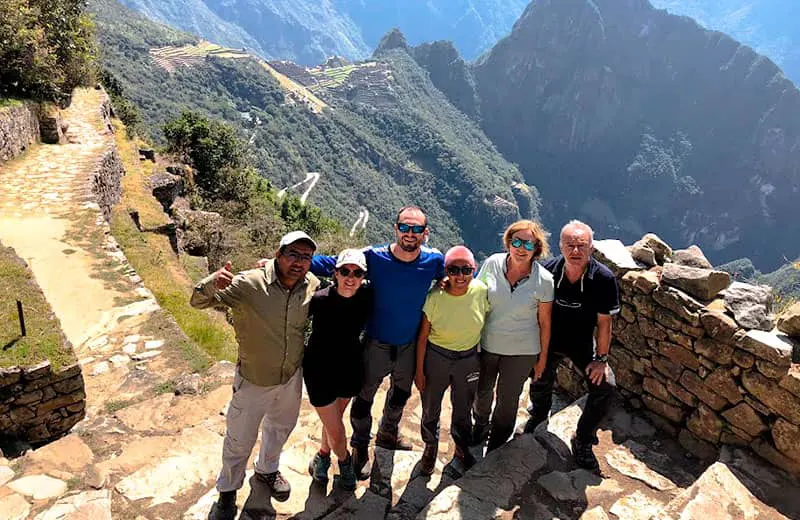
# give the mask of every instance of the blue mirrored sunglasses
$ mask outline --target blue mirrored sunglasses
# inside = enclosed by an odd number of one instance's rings
[[[511,242],[511,246],[515,248],[519,248],[524,246],[527,251],[534,251],[536,246],[536,242],[529,240],[523,240],[518,238],[514,238]]]
[[[424,232],[426,228],[426,225],[412,225],[404,223],[397,223],[397,227],[399,232],[404,233],[411,232],[415,234],[420,234]]]

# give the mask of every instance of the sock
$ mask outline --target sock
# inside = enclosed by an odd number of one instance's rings
[[[330,456],[330,451],[326,452],[324,452],[321,448],[318,452],[319,456],[325,458],[329,458]]]
[[[225,492],[220,492],[218,502],[222,505],[235,504],[236,496],[236,491],[227,491]]]

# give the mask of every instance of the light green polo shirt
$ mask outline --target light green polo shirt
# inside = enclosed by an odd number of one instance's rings
[[[431,343],[446,349],[456,351],[467,351],[479,343],[485,318],[489,308],[489,303],[487,297],[487,288],[481,281],[473,279],[464,295],[455,296],[442,289],[435,288],[430,291],[423,307],[423,311],[431,325],[431,330],[428,338]]]
[[[538,318],[538,303],[554,301],[554,284],[552,274],[534,261],[530,276],[519,283],[513,291],[505,275],[507,253],[499,253],[491,256],[484,261],[477,277],[487,286],[489,302],[491,309],[486,319],[481,346],[487,352],[504,355],[535,355],[541,352]]]

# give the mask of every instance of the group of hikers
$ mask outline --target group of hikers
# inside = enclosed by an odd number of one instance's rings
[[[399,210],[394,225],[396,239],[392,244],[345,250],[336,256],[315,255],[317,243],[301,230],[284,235],[274,258],[261,261],[261,267],[234,274],[230,263],[196,284],[191,301],[194,307],[230,306],[239,347],[233,394],[228,410],[221,469],[216,484],[220,495],[209,516],[213,519],[233,519],[236,514],[236,491],[242,487],[248,460],[261,427],[261,447],[255,462],[255,477],[267,485],[276,501],[288,500],[291,486],[278,470],[281,450],[298,419],[303,383],[323,425],[320,446],[308,468],[315,482],[328,482],[332,451],[338,460],[338,486],[352,491],[358,480],[368,478],[368,448],[371,438],[373,397],[388,374],[390,383],[374,445],[391,450],[410,450],[412,445],[398,433],[404,407],[415,385],[422,396],[421,437],[425,445],[418,471],[432,475],[438,454],[441,407],[445,390],[450,387],[452,406],[451,432],[456,456],[467,470],[477,462],[469,447],[484,446],[488,453],[506,443],[514,432],[520,394],[527,378],[531,377],[528,433],[549,417],[557,365],[566,356],[584,373],[590,394],[570,446],[578,466],[594,471],[599,467],[591,447],[597,442],[596,430],[609,405],[614,377],[606,363],[611,341],[611,317],[620,310],[616,280],[611,271],[593,258],[593,231],[587,224],[574,220],[563,226],[559,239],[560,255],[550,259],[547,233],[536,221],[522,220],[510,224],[501,237],[505,251],[489,256],[479,268],[472,252],[460,244],[443,253],[426,245],[430,231],[424,211],[411,205]],[[352,426],[349,451],[343,416],[351,399],[350,421]],[[319,276],[332,278],[332,284],[321,290]],[[311,332],[306,343],[306,319],[311,318]]]

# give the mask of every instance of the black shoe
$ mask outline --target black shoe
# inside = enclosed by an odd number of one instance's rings
[[[571,440],[571,446],[574,460],[579,467],[590,471],[597,472],[599,471],[599,463],[593,452],[593,444],[580,441],[575,436]]]
[[[399,451],[411,451],[414,447],[409,443],[396,434],[392,434],[381,431],[379,431],[376,436],[375,445],[385,449]]]
[[[533,418],[529,418],[525,425],[523,432],[525,434],[530,434],[534,433],[539,424],[544,421],[540,421],[536,420]]]
[[[213,504],[208,516],[208,520],[235,520],[237,512],[237,508],[235,502],[236,493],[233,491],[220,493],[218,501]]]
[[[430,476],[434,472],[437,459],[438,448],[438,444],[427,444],[420,461],[420,471],[423,475]]]
[[[358,480],[365,480],[369,478],[369,468],[366,467],[369,461],[368,448],[367,446],[353,446],[353,450],[351,455],[354,472]]]
[[[276,501],[283,502],[289,499],[291,489],[289,482],[281,475],[280,471],[270,473],[266,474],[256,473],[256,477],[270,488],[272,496]]]

